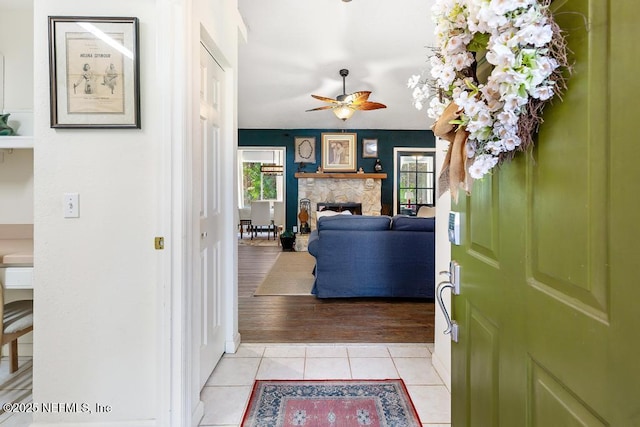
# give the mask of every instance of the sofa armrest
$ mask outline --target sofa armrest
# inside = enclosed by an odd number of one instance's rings
[[[309,237],[307,251],[313,256],[317,258],[319,245],[319,235],[317,230],[313,230],[315,231],[312,231]]]

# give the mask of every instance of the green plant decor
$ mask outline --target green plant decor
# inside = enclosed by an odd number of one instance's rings
[[[8,121],[10,114],[6,113],[8,114],[4,114],[0,115],[0,135],[3,136],[9,136],[16,135],[16,133],[13,128],[12,128],[8,125]]]

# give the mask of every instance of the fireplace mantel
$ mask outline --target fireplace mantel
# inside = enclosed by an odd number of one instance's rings
[[[293,175],[297,178],[305,178],[328,179],[387,179],[387,173],[319,173],[315,172],[309,173],[302,172],[298,172]]]

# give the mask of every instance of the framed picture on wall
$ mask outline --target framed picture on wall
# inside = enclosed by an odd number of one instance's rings
[[[139,62],[138,19],[133,17],[77,17],[49,16],[49,43],[51,128],[140,128]]]
[[[315,144],[316,140],[315,137],[295,137],[294,142],[294,163],[316,163],[316,157]]]
[[[363,138],[362,143],[362,158],[378,158],[378,139],[371,139]]]
[[[356,169],[356,145],[357,137],[356,133],[322,133],[322,168],[324,172],[354,172]]]

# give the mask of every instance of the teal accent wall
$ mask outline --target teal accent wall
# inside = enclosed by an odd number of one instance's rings
[[[279,147],[286,147],[286,199],[287,203],[286,212],[286,223],[289,230],[297,223],[297,208],[298,180],[294,177],[299,165],[294,163],[294,137],[316,137],[316,163],[305,165],[304,172],[314,172],[321,163],[320,151],[321,147],[321,133],[326,132],[355,132],[357,136],[357,168],[362,167],[365,172],[374,172],[375,158],[362,158],[362,140],[371,138],[378,139],[378,155],[383,167],[383,172],[387,173],[387,179],[382,181],[382,203],[392,205],[393,201],[393,191],[395,178],[393,174],[393,147],[408,147],[435,148],[435,139],[431,130],[375,130],[369,129],[361,130],[311,129],[239,129],[238,143],[240,147],[252,146]]]

